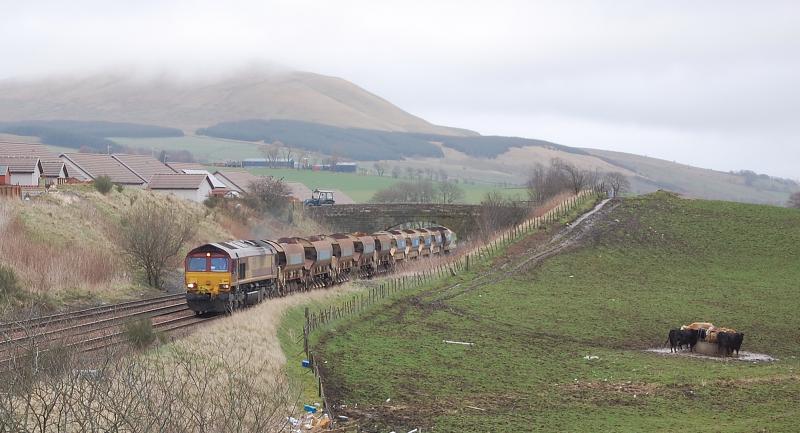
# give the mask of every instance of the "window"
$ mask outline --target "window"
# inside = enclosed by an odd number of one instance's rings
[[[225,258],[211,258],[211,272],[223,272],[228,270],[228,260]]]
[[[206,271],[206,257],[193,257],[189,259],[187,266],[187,271],[192,272],[199,272]]]

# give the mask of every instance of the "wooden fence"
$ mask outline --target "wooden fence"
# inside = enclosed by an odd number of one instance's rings
[[[579,206],[600,196],[599,191],[587,190],[569,198],[541,216],[528,219],[510,228],[498,232],[489,241],[472,248],[460,248],[450,255],[437,257],[426,264],[422,259],[412,263],[416,269],[409,273],[381,278],[381,283],[371,287],[365,292],[357,294],[345,301],[312,312],[306,306],[303,333],[304,351],[318,382],[319,396],[322,400],[323,410],[333,417],[332,407],[327,403],[324,392],[324,381],[318,369],[314,353],[309,346],[309,337],[312,332],[335,320],[356,315],[367,309],[373,305],[398,293],[421,286],[448,275],[456,275],[460,272],[470,270],[470,266],[495,254],[504,246],[541,228],[558,221]]]
[[[17,198],[17,199],[21,198],[22,190],[21,186],[17,185],[0,185],[0,198]]]

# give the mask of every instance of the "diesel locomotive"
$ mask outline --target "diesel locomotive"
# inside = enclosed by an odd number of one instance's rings
[[[405,261],[418,260],[449,253],[456,248],[456,233],[445,227],[439,226],[421,229],[396,229],[369,234],[361,233],[343,233],[313,236],[306,238],[294,237],[275,240],[235,240],[202,245],[190,251],[185,260],[186,304],[198,315],[207,312],[231,312],[243,307],[256,304],[267,298],[282,296],[292,292],[330,286],[348,280],[353,276],[369,278],[376,274],[389,272],[398,264]]]

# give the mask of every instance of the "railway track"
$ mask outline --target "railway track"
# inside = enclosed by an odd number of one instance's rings
[[[109,348],[127,343],[127,339],[123,325],[131,320],[146,318],[150,320],[155,330],[169,334],[213,319],[217,316],[198,317],[186,306],[184,293],[90,308],[0,324],[0,371],[7,370],[13,363],[15,359],[27,353],[43,353],[55,347],[70,349],[82,354]]]

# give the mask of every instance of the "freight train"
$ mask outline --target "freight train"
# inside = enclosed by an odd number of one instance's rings
[[[343,233],[313,236],[306,238],[294,237],[275,240],[237,240],[205,244],[190,251],[185,259],[185,280],[187,304],[197,315],[208,312],[232,312],[243,307],[256,304],[267,298],[282,296],[292,292],[330,286],[348,280],[354,276],[369,278],[376,274],[390,272],[398,263],[451,253],[456,247],[456,233],[445,227],[438,226],[422,229],[395,229],[370,234],[360,233]]]

